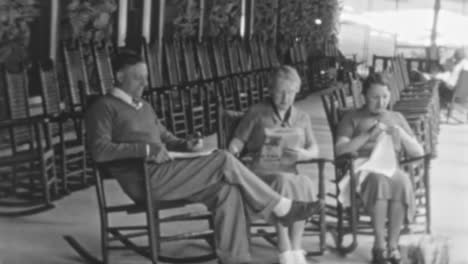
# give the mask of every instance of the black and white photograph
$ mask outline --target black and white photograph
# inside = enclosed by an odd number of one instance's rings
[[[468,157],[468,0],[0,0],[0,264],[163,264],[168,263],[211,264],[468,264]]]

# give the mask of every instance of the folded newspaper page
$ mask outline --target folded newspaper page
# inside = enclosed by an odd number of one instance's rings
[[[195,158],[203,156],[207,156],[213,153],[216,149],[211,149],[209,150],[202,151],[196,152],[181,152],[169,151],[169,156],[173,159],[182,159]]]
[[[259,156],[258,161],[257,168],[260,169],[277,170],[283,167],[287,166],[291,166],[295,164],[296,160],[295,160],[284,153],[284,148],[297,148],[301,147],[301,140],[303,132],[301,128],[265,128],[265,140]]]

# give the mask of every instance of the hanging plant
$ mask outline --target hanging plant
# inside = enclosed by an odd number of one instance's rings
[[[325,44],[331,44],[336,45],[336,36],[338,32],[339,20],[339,14],[341,7],[339,0],[280,0],[280,13],[278,30],[282,40],[288,42],[297,40],[306,41],[309,53],[319,51],[324,53]]]
[[[234,36],[239,35],[240,31],[240,0],[212,0],[208,6],[208,10],[206,27],[206,31],[205,31],[208,36]]]
[[[0,63],[15,64],[19,62],[23,62],[29,59],[28,49],[30,41],[30,28],[29,23],[38,17],[40,13],[37,0],[2,0],[0,3]]]
[[[166,8],[172,9],[174,13],[173,17],[166,17],[171,24],[171,28],[167,30],[172,31],[173,32],[166,32],[176,38],[192,37],[197,35],[199,25],[200,21],[200,10],[199,1],[189,0],[179,0],[171,2],[171,5]]]
[[[276,38],[276,30],[277,16],[278,0],[273,1],[271,0],[255,0],[254,21],[254,28],[253,30],[254,34],[259,36],[263,39],[272,39]]]
[[[84,43],[89,43],[92,39],[99,41],[111,39],[113,32],[112,19],[113,21],[113,13],[117,10],[117,6],[114,0],[68,0],[66,7],[66,14],[62,23],[65,27],[62,36],[63,39],[79,39]]]

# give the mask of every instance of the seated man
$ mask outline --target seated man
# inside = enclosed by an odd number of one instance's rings
[[[453,56],[453,61],[454,65],[453,68],[449,71],[434,74],[434,78],[443,81],[439,87],[440,104],[444,109],[452,100],[453,94],[459,80],[460,74],[464,72],[468,71],[468,60],[466,56],[465,52],[463,48],[458,48],[455,52]]]
[[[142,92],[147,85],[148,75],[146,63],[137,55],[129,52],[122,52],[116,58],[113,65],[116,79],[116,87],[93,104],[86,114],[86,127],[92,159],[97,162],[109,162],[108,169],[129,196],[137,202],[142,200],[143,187],[138,167],[124,159],[137,158],[150,158],[153,162],[148,167],[154,200],[174,200],[183,199],[193,202],[204,202],[214,214],[217,253],[223,263],[247,263],[251,261],[249,249],[249,233],[246,213],[247,209],[259,214],[267,219],[273,217],[288,227],[297,221],[306,219],[322,208],[322,202],[305,202],[293,201],[280,195],[249,170],[232,155],[227,152],[219,150],[210,155],[191,159],[172,160],[167,149],[194,151],[201,149],[201,141],[179,139],[171,134],[159,121],[151,105],[141,99]]]

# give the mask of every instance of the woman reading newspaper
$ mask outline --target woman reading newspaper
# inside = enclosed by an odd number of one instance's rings
[[[316,201],[318,213],[321,208],[321,202],[317,201],[312,181],[306,176],[297,174],[295,162],[301,160],[305,160],[317,157],[319,150],[313,133],[309,116],[293,106],[294,98],[300,87],[301,81],[297,71],[289,66],[281,66],[275,71],[270,88],[271,99],[252,106],[240,122],[234,134],[234,138],[230,143],[229,149],[233,154],[237,155],[244,150],[252,159],[250,167],[255,173],[282,195],[302,201]],[[305,221],[299,221],[289,226],[284,226],[271,219],[276,226],[279,241],[278,245],[280,253],[278,261],[282,264],[307,264],[304,252],[301,248],[301,242],[304,229]]]
[[[338,126],[335,150],[337,155],[348,153],[357,153],[360,158],[361,163],[357,173],[361,198],[372,219],[375,239],[372,251],[373,264],[389,263],[400,263],[400,254],[398,250],[398,243],[400,231],[406,213],[410,220],[414,212],[414,198],[412,186],[408,175],[397,167],[396,157],[402,148],[410,157],[421,156],[425,153],[423,148],[416,139],[405,118],[398,112],[391,111],[387,109],[390,98],[390,92],[388,84],[381,74],[375,74],[368,77],[363,86],[363,93],[367,102],[363,107],[345,115]],[[388,218],[389,223],[387,241],[385,241],[385,226]]]

